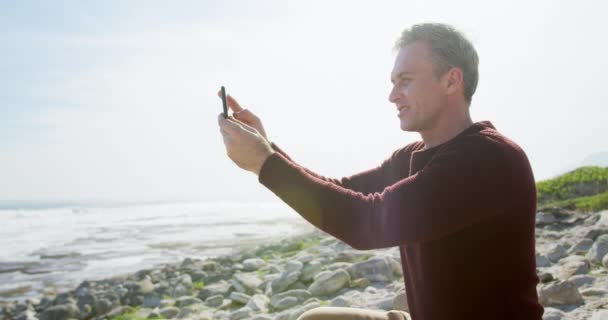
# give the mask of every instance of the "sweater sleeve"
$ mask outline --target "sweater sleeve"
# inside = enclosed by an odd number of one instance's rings
[[[501,212],[509,184],[500,150],[488,143],[470,139],[452,143],[437,151],[433,158],[418,172],[387,187],[380,192],[366,194],[348,189],[331,181],[318,178],[278,153],[274,153],[263,163],[258,180],[313,225],[358,249],[374,249],[436,239]]]
[[[279,147],[274,142],[270,142],[272,147],[292,164],[298,167],[309,175],[321,180],[346,189],[365,194],[382,191],[386,186],[394,182],[390,179],[394,179],[395,172],[393,163],[399,163],[399,161],[395,161],[395,157],[399,153],[400,149],[393,152],[393,154],[380,165],[374,168],[358,173],[354,175],[338,179],[325,177],[297,163],[290,157]]]

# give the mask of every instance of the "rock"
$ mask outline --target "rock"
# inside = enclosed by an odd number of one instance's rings
[[[603,258],[608,252],[608,234],[605,234],[598,237],[587,253],[586,258],[592,263],[597,264],[601,264]]]
[[[566,280],[572,276],[578,274],[587,274],[590,269],[589,263],[582,256],[578,256],[574,255],[576,256],[571,256],[564,258],[559,262],[563,264],[557,269],[554,275],[559,279]]]
[[[536,266],[539,267],[547,267],[551,265],[551,263],[547,257],[541,254],[537,253],[536,254]]]
[[[608,255],[605,255],[602,260],[602,265],[605,267],[603,268],[607,268],[608,270]]]
[[[112,308],[112,303],[109,299],[103,298],[97,300],[97,303],[94,310],[97,315],[105,314],[105,313],[109,312]]]
[[[548,259],[552,262],[556,263],[557,262],[566,255],[566,249],[560,244],[556,244],[552,246],[551,246],[549,250],[546,255]]]
[[[328,271],[334,271],[340,269],[347,269],[354,264],[347,262],[334,262],[336,263],[332,263],[326,266],[325,265],[325,270]]]
[[[296,256],[295,259],[303,263],[304,264],[311,262],[314,258],[314,256],[310,254],[305,252],[302,252]]]
[[[405,311],[409,312],[409,308],[407,302],[407,296],[405,290],[401,290],[393,299],[392,304],[392,309],[397,310]]]
[[[150,279],[149,278],[145,278],[139,282],[140,292],[143,294],[145,294],[153,291],[154,289],[154,285]]]
[[[598,218],[599,217],[595,225],[597,227],[605,229],[608,227],[608,210],[604,210],[597,213]]]
[[[551,213],[539,211],[536,215],[535,224],[538,226],[542,226],[554,223],[556,220],[553,214]]]
[[[166,307],[173,306],[175,304],[175,300],[171,299],[162,299],[159,306],[161,309]]]
[[[276,279],[272,280],[271,284],[272,293],[273,295],[281,292],[285,290],[292,284],[296,282],[299,278],[301,273],[298,271],[295,271],[291,272],[286,272],[282,273],[280,277]]]
[[[571,255],[576,255],[580,254],[585,255],[591,247],[593,244],[593,240],[589,238],[583,238],[576,243],[568,250],[568,254]]]
[[[317,260],[314,260],[307,263],[303,266],[300,278],[301,281],[307,282],[311,281],[314,277],[317,274],[322,271],[322,266],[321,262]]]
[[[287,263],[285,272],[299,272],[301,271],[303,267],[303,263],[297,260],[289,260]]]
[[[192,296],[184,296],[177,299],[175,305],[176,306],[180,308],[194,304],[203,303],[203,301],[199,299]]]
[[[131,309],[129,306],[120,306],[118,307],[113,309],[108,313],[106,314],[104,318],[106,318],[111,319],[119,316],[125,313]]]
[[[587,238],[589,238],[595,241],[599,236],[606,234],[608,234],[608,229],[606,226],[602,226],[601,228],[594,227],[587,232],[584,237]]]
[[[298,304],[298,299],[295,297],[291,296],[287,296],[277,300],[276,301],[273,305],[273,307],[277,310],[282,310],[293,307],[294,306]]]
[[[250,299],[246,305],[246,307],[250,308],[253,312],[265,313],[269,312],[268,311],[269,298],[266,296],[262,294],[255,294],[254,296],[250,298]]]
[[[209,285],[207,285],[199,292],[198,297],[199,299],[204,300],[211,296],[216,295],[218,295],[227,296],[230,290],[230,284],[227,282],[222,280],[216,283]]]
[[[247,307],[242,307],[242,308],[235,310],[230,313],[229,318],[231,320],[238,320],[248,318],[252,314],[252,310]]]
[[[218,271],[220,268],[218,263],[217,262],[212,260],[208,260],[208,261],[203,262],[202,269],[205,271]]]
[[[228,298],[239,303],[244,304],[248,303],[249,299],[250,301],[251,296],[248,295],[240,292],[232,292]]]
[[[350,307],[351,303],[351,301],[347,298],[343,296],[340,296],[336,297],[330,301],[329,305],[333,307]]]
[[[253,293],[263,281],[254,273],[236,273],[231,281],[234,288],[238,291],[244,293]]]
[[[286,290],[296,290],[300,289],[305,290],[308,288],[308,285],[305,284],[300,281],[297,281],[295,282],[289,286]]]
[[[582,296],[573,282],[557,280],[540,289],[539,296],[539,301],[543,306],[562,305],[576,304],[580,304],[585,303]]]
[[[354,287],[364,289],[370,285],[370,283],[369,279],[365,278],[361,278],[354,280],[352,283],[352,287]]]
[[[608,320],[608,310],[595,310],[590,320]]]
[[[542,320],[560,320],[564,319],[566,315],[565,314],[564,312],[558,309],[550,307],[546,307],[545,306]]]
[[[60,320],[72,318],[80,318],[79,308],[74,304],[70,303],[70,304],[57,305],[47,308],[40,316],[40,320]]]
[[[192,318],[190,317],[195,311],[193,308],[189,307],[184,307],[183,309],[182,307],[176,317],[181,319],[186,318]]]
[[[209,275],[205,272],[200,270],[189,270],[188,273],[191,277],[192,281],[195,282],[204,281],[208,276]]]
[[[162,317],[165,318],[171,318],[175,317],[179,314],[180,310],[176,307],[166,307],[164,308],[159,310],[158,314]]]
[[[204,304],[210,307],[217,307],[221,305],[223,303],[224,297],[224,296],[220,294],[218,295],[214,295],[209,297],[205,300]]]
[[[567,280],[573,282],[576,286],[580,288],[581,286],[593,284],[596,280],[596,278],[591,276],[585,275],[575,275],[571,277]]]
[[[243,269],[246,271],[253,271],[257,270],[263,266],[267,264],[266,263],[265,261],[259,258],[251,258],[243,261]]]
[[[381,310],[390,311],[393,307],[393,297],[383,297],[385,298],[374,299],[370,300],[368,308],[373,309],[377,309]]]
[[[323,296],[332,294],[336,292],[344,287],[349,284],[350,280],[350,276],[348,272],[342,269],[332,272],[324,273],[323,275],[316,278],[309,288],[310,293],[315,296]]]
[[[284,292],[278,294],[271,297],[270,303],[275,309],[279,309],[281,310],[288,307],[283,307],[292,300],[282,301],[283,299],[290,297],[295,298],[297,304],[305,301],[312,296],[309,291],[305,290],[297,289],[299,290],[291,290]]]
[[[172,289],[170,295],[175,298],[191,294],[193,286],[192,284],[192,280],[189,274],[183,274],[177,278],[170,281],[170,286]]]
[[[162,295],[156,292],[150,292],[152,293],[145,294],[143,298],[143,304],[142,306],[146,308],[154,308],[158,306],[160,306],[160,304],[162,300]]]
[[[87,312],[87,309],[91,309],[97,306],[98,302],[97,303],[97,298],[92,294],[87,291],[79,295],[77,293],[77,305],[81,313],[86,314],[84,315],[91,313],[91,311]],[[105,310],[105,312],[97,312],[96,310],[96,313],[101,314],[106,312],[109,310]]]
[[[33,310],[25,310],[17,315],[14,319],[15,320],[38,320],[38,318],[36,316],[36,312]],[[0,312],[0,316],[2,315]]]
[[[554,278],[552,274],[548,272],[541,272],[537,274],[541,283],[546,283],[551,281],[555,279]]]
[[[354,264],[346,269],[353,279],[362,278],[367,278],[371,282],[390,282],[393,278],[393,269],[388,257],[382,258],[375,258],[365,261]]]
[[[250,320],[273,320],[273,318],[271,316],[262,314],[261,315],[257,315]]]
[[[584,296],[603,296],[608,294],[608,290],[600,288],[586,288],[588,289],[584,289],[580,290],[581,294]]]

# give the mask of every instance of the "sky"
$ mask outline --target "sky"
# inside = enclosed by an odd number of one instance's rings
[[[222,84],[240,103],[261,117],[269,138],[299,163],[325,176],[339,178],[377,166],[395,150],[421,138],[418,133],[401,131],[395,106],[389,102],[390,74],[395,59],[394,44],[403,29],[420,22],[441,22],[453,25],[470,39],[480,55],[480,81],[470,109],[473,121],[490,120],[498,130],[525,149],[537,182],[580,164],[588,155],[608,151],[607,91],[603,86],[608,70],[606,1],[326,1],[246,0],[240,1],[16,1],[0,3],[0,201],[120,201],[129,202],[170,201],[272,201],[278,199],[260,183],[253,173],[242,171],[227,158],[217,123],[222,104],[215,94]]]

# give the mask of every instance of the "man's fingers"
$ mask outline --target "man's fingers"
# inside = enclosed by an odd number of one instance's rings
[[[224,118],[221,112],[218,116],[218,123],[222,130],[226,131],[228,135],[235,133],[235,130],[243,130],[255,134],[259,133],[257,130],[238,120],[231,116]]]
[[[227,104],[230,109],[234,112],[240,112],[245,109],[243,108],[242,108],[238,102],[229,94],[227,94]],[[219,90],[218,93],[218,97],[222,98],[221,97],[221,90]]]
[[[237,101],[232,96],[228,94],[227,97],[228,106],[230,107],[233,112],[241,112],[243,109]]]
[[[246,123],[236,118],[234,118],[234,121],[239,123],[242,127],[249,131],[253,133],[260,133],[257,130]]]

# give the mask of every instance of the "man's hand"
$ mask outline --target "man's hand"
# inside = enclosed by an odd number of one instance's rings
[[[228,157],[241,168],[259,175],[262,166],[264,162],[274,151],[269,142],[254,128],[244,123],[237,120],[232,117],[224,118],[222,114],[218,114],[218,122],[226,149]]]
[[[241,107],[239,103],[229,94],[227,96],[227,105],[233,112],[232,116],[237,120],[255,129],[268,141],[268,138],[265,131],[261,121],[255,114],[248,109]],[[221,97],[221,89],[218,93],[218,97],[222,98]]]

